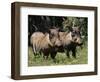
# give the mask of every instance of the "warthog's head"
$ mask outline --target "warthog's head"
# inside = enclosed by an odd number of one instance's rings
[[[82,45],[83,44],[80,32],[80,29],[77,27],[73,27],[71,31],[72,41],[72,42],[77,44],[78,45]]]
[[[59,46],[57,47],[61,46],[61,44],[59,36],[59,28],[52,28],[54,29],[50,29],[50,31],[49,31],[51,43],[55,46]]]

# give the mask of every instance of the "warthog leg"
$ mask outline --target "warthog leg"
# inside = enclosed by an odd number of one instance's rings
[[[49,55],[49,49],[45,49],[41,52],[43,52],[43,57],[44,59],[48,59]]]
[[[51,57],[54,61],[57,53],[58,52],[53,52],[55,51],[51,52]]]
[[[75,59],[76,57],[76,49],[73,49],[72,51],[72,55]]]
[[[69,51],[68,49],[66,53],[66,54],[68,58],[70,58]]]

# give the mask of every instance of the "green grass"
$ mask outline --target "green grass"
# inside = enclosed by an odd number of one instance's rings
[[[77,51],[76,56],[77,54],[77,58],[73,58],[70,52],[70,58],[67,57],[65,53],[57,53],[56,58],[56,62],[55,62],[49,57],[48,59],[44,59],[42,55],[39,55],[35,57],[34,55],[31,47],[28,48],[28,66],[45,66],[58,65],[67,65],[80,64],[87,64],[88,59],[88,55],[87,48],[85,45],[82,49],[78,48]]]

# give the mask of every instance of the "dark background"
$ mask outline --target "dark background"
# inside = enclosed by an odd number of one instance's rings
[[[81,32],[81,36],[84,36],[84,41],[87,41],[88,33],[87,34],[88,30],[87,32],[88,28],[87,30],[88,26],[87,28],[88,23],[88,19],[85,17],[70,17],[56,16],[46,16],[32,15],[28,15],[28,37],[29,39],[32,34],[33,33],[37,31],[44,32],[42,33],[49,32],[47,31],[51,28],[60,28],[61,31],[67,31],[69,28],[74,27],[79,27]]]

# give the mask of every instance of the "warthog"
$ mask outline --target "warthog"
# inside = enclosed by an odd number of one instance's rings
[[[81,46],[83,44],[81,38],[80,31],[78,27],[74,27],[68,32],[59,32],[59,36],[61,44],[61,46],[56,48],[52,51],[50,52],[51,54],[51,58],[54,59],[55,59],[55,57],[58,51],[59,52],[66,52],[67,51],[66,55],[69,57],[70,57],[69,52],[71,51],[72,52],[72,56],[76,58],[76,48],[77,46]]]
[[[33,51],[34,55],[37,55],[39,52],[41,54],[42,52],[45,59],[45,57],[48,58],[49,54],[52,50],[53,48],[61,46],[61,43],[58,37],[58,29],[54,28],[56,29],[50,29],[50,32],[49,33],[45,33],[45,34],[41,32],[34,32],[31,37],[31,43],[33,47]]]
[[[50,42],[49,35],[48,33],[44,34],[41,32],[36,32],[32,34],[31,39],[31,41],[30,39],[33,49],[33,51],[34,55],[38,55],[36,54],[40,53],[41,50],[46,49],[54,45]]]

